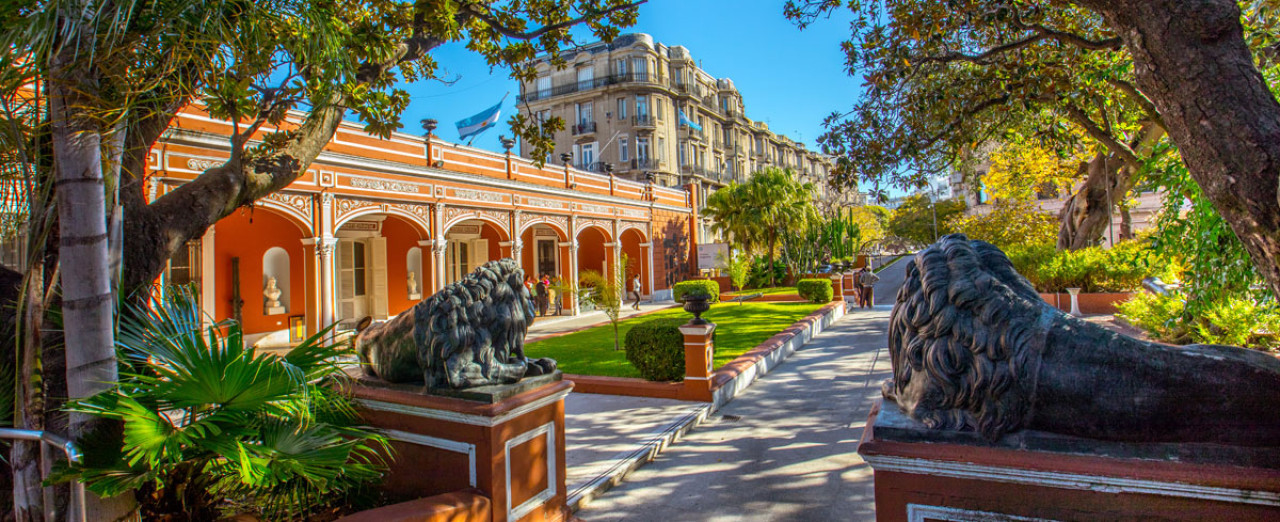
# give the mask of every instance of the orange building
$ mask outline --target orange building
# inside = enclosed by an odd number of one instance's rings
[[[529,275],[547,274],[574,282],[581,271],[590,269],[613,274],[625,253],[627,277],[640,274],[645,296],[661,299],[669,295],[671,285],[689,273],[692,211],[689,192],[549,164],[541,167],[510,153],[497,153],[400,132],[385,140],[366,134],[360,125],[345,121],[315,162],[292,185],[226,217],[169,262],[165,284],[199,283],[202,308],[215,319],[239,318],[252,342],[270,336],[269,343],[287,342],[290,327],[312,333],[335,322],[351,322],[368,315],[380,320],[396,315],[490,259],[517,258]],[[194,110],[181,113],[150,156],[150,191],[153,199],[228,158],[231,124]],[[565,299],[566,313],[578,313],[577,302]],[[280,292],[274,300],[268,297],[271,278]]]

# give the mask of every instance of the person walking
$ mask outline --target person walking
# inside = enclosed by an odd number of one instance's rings
[[[543,274],[541,279],[537,282],[536,287],[537,305],[539,312],[539,316],[545,317],[548,308],[549,300],[548,284],[549,280],[547,276]]]
[[[861,271],[855,271],[852,276],[853,284],[853,297],[855,302],[854,307],[862,307],[863,286],[860,282]]]
[[[858,275],[857,280],[862,286],[861,291],[861,299],[863,307],[873,307],[873,294],[874,284],[879,281],[879,277],[867,267],[863,267],[861,271]]]
[[[640,276],[636,273],[631,282],[629,296],[634,296],[634,302],[632,306],[634,310],[641,310],[639,305],[641,298],[641,292],[642,288]]]

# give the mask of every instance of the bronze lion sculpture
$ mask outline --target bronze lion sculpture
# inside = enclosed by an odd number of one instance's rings
[[[557,365],[552,359],[528,360],[523,351],[524,338],[534,318],[533,304],[528,289],[523,285],[524,273],[513,260],[508,258],[485,263],[459,281],[445,286],[442,290],[391,320],[360,329],[352,342],[367,374],[395,383],[424,382],[428,389],[461,389],[487,385],[513,383],[525,377],[552,373]]]
[[[1237,347],[1210,345],[1173,346],[1133,339],[1065,314],[1042,300],[1029,282],[1015,271],[1009,259],[997,247],[957,234],[946,236],[908,261],[905,282],[898,292],[890,321],[889,346],[894,376],[881,390],[909,416],[936,430],[975,430],[992,442],[1009,433],[1029,429],[1095,439],[1129,442],[1211,443],[1250,446],[1280,446],[1280,358]]]

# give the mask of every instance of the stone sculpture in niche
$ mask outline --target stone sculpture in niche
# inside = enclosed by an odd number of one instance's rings
[[[407,292],[410,299],[419,299],[421,296],[418,283],[416,279],[416,273],[412,271],[409,271],[407,277]]]
[[[990,441],[1024,428],[1094,439],[1130,442],[1212,443],[1251,446],[1280,446],[1280,358],[1237,347],[1210,345],[1171,346],[1130,338],[1066,314],[1045,303],[997,247],[956,234],[946,236],[908,261],[905,280],[891,316],[889,338],[894,378],[883,385],[883,396],[929,428],[944,430],[976,430]]]
[[[262,295],[266,298],[265,309],[265,315],[276,315],[286,313],[285,309],[282,305],[279,299],[283,293],[278,287],[277,281],[275,277],[269,275]]]
[[[529,291],[523,284],[524,273],[513,260],[507,258],[485,263],[459,281],[446,286],[440,291],[388,322],[371,325],[365,319],[354,340],[354,346],[367,374],[394,383],[424,382],[429,389],[462,389],[489,385],[514,383],[525,377],[553,373],[556,367],[555,361],[550,359],[529,360],[524,354],[523,345],[527,330],[534,318],[533,305]]]

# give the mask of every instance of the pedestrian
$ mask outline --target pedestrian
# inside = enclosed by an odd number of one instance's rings
[[[854,304],[855,307],[862,307],[863,286],[860,282],[860,272],[854,272],[852,276],[853,286],[853,292],[852,292],[855,303]]]
[[[551,279],[553,288],[560,289],[552,298],[552,302],[554,303],[555,315],[561,315],[563,310],[563,297],[559,294],[565,290],[562,286],[561,279],[557,276],[553,276]]]
[[[549,281],[546,275],[544,273],[542,277],[536,284],[536,301],[539,312],[539,316],[545,317],[548,308],[549,300],[548,285]]]
[[[858,282],[862,285],[862,301],[864,307],[873,307],[873,296],[874,284],[879,281],[879,277],[867,267],[863,267],[857,278]]]
[[[633,310],[640,310],[641,291],[642,289],[640,276],[637,273],[633,278],[631,282],[629,296],[634,296]]]

